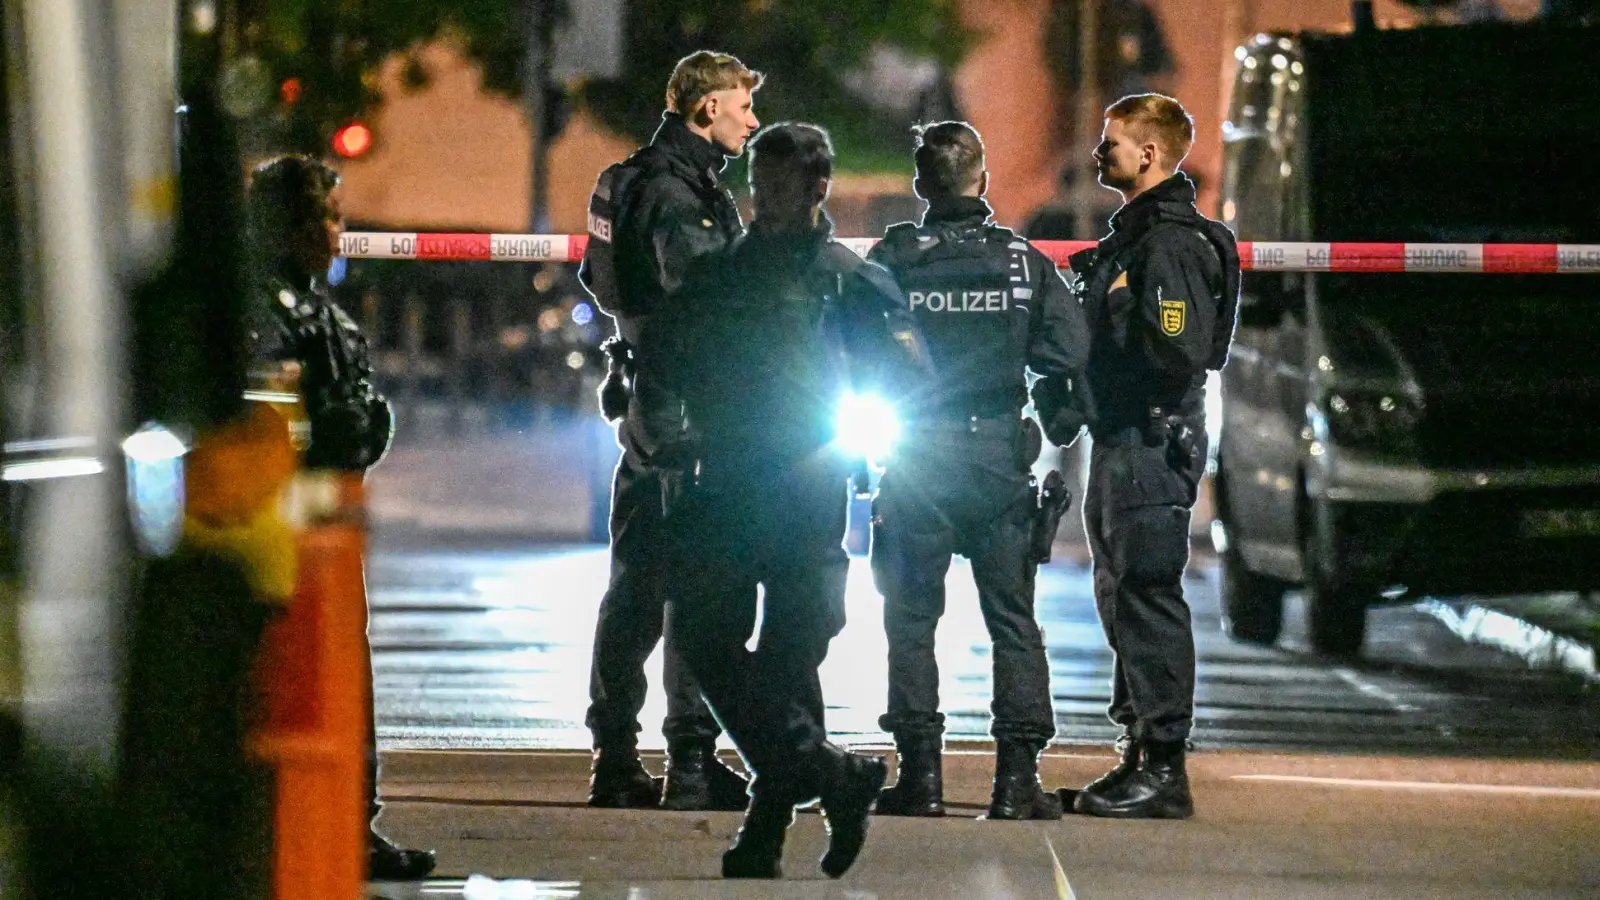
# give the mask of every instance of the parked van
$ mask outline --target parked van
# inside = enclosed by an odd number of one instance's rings
[[[1477,595],[1600,588],[1600,275],[1573,275],[1247,273],[1235,348],[1225,371],[1213,534],[1221,557],[1224,615],[1234,638],[1270,644],[1280,635],[1286,591],[1304,591],[1312,646],[1326,654],[1353,655],[1362,647],[1369,606],[1419,595]],[[1600,67],[1594,63],[1600,28],[1535,23],[1256,37],[1241,48],[1224,135],[1223,218],[1244,241],[1600,243]]]

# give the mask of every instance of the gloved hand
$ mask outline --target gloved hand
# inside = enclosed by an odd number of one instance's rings
[[[1086,412],[1081,391],[1076,390],[1073,382],[1058,376],[1037,379],[1030,392],[1033,403],[1045,435],[1053,445],[1069,448],[1078,438],[1089,423],[1090,417]]]
[[[625,417],[627,412],[631,393],[626,379],[620,370],[614,367],[609,369],[606,377],[599,386],[597,393],[600,410],[605,421],[612,424]]]
[[[626,416],[631,396],[631,385],[628,376],[628,368],[631,362],[631,346],[620,338],[614,336],[602,344],[601,349],[606,353],[608,361],[608,371],[598,390],[598,400],[603,419],[612,424]]]

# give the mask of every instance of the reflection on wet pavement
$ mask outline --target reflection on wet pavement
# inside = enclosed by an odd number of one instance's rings
[[[416,885],[372,885],[367,896],[373,900],[690,900],[732,900],[736,898],[756,898],[760,900],[878,900],[879,895],[872,891],[846,887],[827,881],[729,882],[718,880],[582,884],[570,881],[494,880],[481,875],[465,879],[440,880]]]
[[[380,739],[386,748],[587,748],[590,738],[583,726],[591,639],[609,562],[604,548],[593,546],[491,551],[385,550],[380,544],[369,563]],[[1594,746],[1600,737],[1600,698],[1570,678],[1531,672],[1500,653],[1464,644],[1435,619],[1409,606],[1374,610],[1367,648],[1357,663],[1322,660],[1295,642],[1297,603],[1291,603],[1289,636],[1275,649],[1236,644],[1221,632],[1214,569],[1198,565],[1186,583],[1194,616],[1199,656],[1196,739],[1207,746],[1270,746],[1342,750],[1559,754]],[[1112,662],[1095,615],[1087,570],[1066,562],[1041,569],[1037,605],[1049,652],[1059,742],[1106,741],[1115,733],[1104,718]],[[864,559],[852,560],[847,599],[849,624],[832,645],[822,672],[830,731],[846,742],[887,744],[876,723],[886,698],[886,649],[880,603]],[[941,691],[951,741],[987,739],[991,657],[968,566],[958,559],[948,581],[947,612],[938,633]],[[643,746],[659,747],[665,697],[655,688],[641,716]],[[653,689],[659,682],[659,651],[648,667]]]

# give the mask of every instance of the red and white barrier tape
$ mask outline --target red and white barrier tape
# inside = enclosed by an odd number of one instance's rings
[[[1241,242],[1239,248],[1245,271],[1300,272],[1381,272],[1596,273],[1600,273],[1600,244],[1505,244]],[[352,259],[407,259],[449,261],[573,262],[581,260],[588,244],[588,235],[559,235],[450,233],[346,232],[341,239],[341,254]],[[1072,253],[1095,245],[1086,241],[1033,241],[1034,246],[1061,266]],[[877,239],[852,238],[841,241],[862,255]]]

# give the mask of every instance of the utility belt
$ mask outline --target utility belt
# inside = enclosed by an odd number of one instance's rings
[[[1014,464],[1019,472],[1028,473],[1026,499],[1030,515],[1030,558],[1037,563],[1050,562],[1055,537],[1062,519],[1070,508],[1073,498],[1060,472],[1052,470],[1041,483],[1030,473],[1043,448],[1043,435],[1039,425],[1032,417],[1022,417],[1018,411],[999,416],[957,415],[942,411],[920,418],[911,427],[912,453],[918,434],[933,437],[967,434],[991,436],[1011,443]]]
[[[936,441],[961,436],[981,437],[1011,444],[1017,470],[1024,472],[1029,471],[1042,450],[1043,436],[1034,418],[1021,416],[1019,410],[1000,415],[981,416],[973,414],[963,415],[947,410],[921,414],[908,424],[907,452],[916,453],[919,438]]]
[[[917,416],[908,426],[911,432],[925,432],[939,434],[965,432],[976,434],[1003,436],[1013,433],[1024,421],[1017,410],[1001,415],[962,414],[958,412],[941,410]]]
[[[971,419],[1015,419],[1028,401],[1026,391],[1012,388],[997,388],[975,392],[967,392],[935,398],[924,407],[923,417],[941,421],[954,420],[967,421]]]
[[[1201,452],[1202,432],[1191,414],[1184,412],[1181,406],[1153,404],[1146,407],[1145,415],[1139,423],[1096,430],[1093,435],[1095,441],[1106,446],[1141,446],[1152,449],[1164,448],[1169,466],[1176,471],[1192,471]]]

